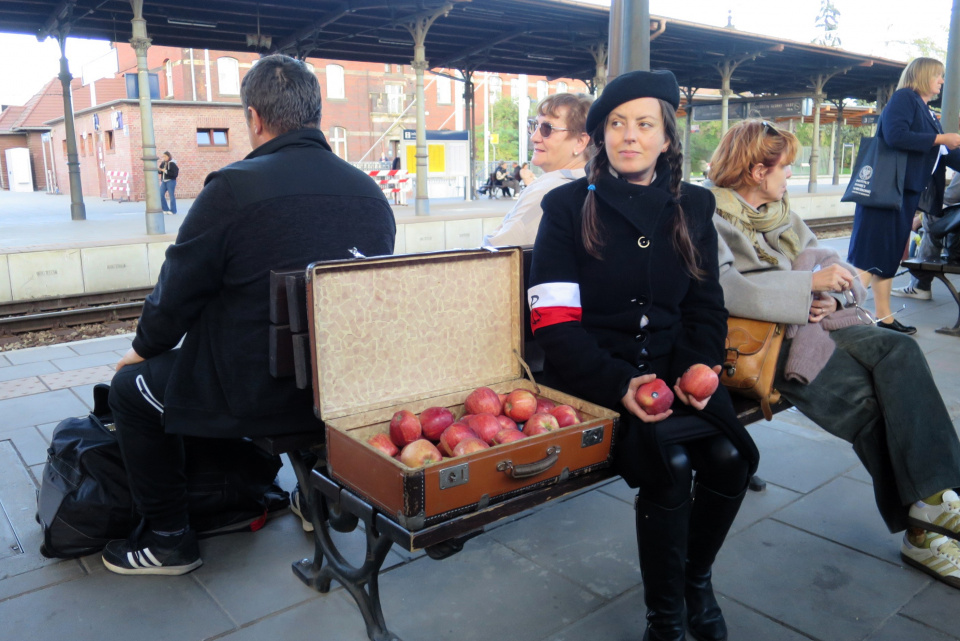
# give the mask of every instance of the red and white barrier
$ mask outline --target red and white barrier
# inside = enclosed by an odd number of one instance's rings
[[[120,200],[130,200],[130,196],[129,173],[120,171],[106,171],[108,189],[112,200],[115,192],[122,192]]]
[[[409,174],[404,170],[374,170],[367,173],[372,178],[377,181],[385,195],[389,198],[392,194],[392,199],[395,204],[406,205],[406,192],[410,190]]]

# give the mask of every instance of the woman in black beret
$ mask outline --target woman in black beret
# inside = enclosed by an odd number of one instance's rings
[[[646,641],[685,639],[684,610],[689,631],[697,640],[726,640],[726,627],[711,585],[711,566],[736,515],[760,454],[738,418],[723,386],[699,399],[682,391],[678,379],[694,364],[704,364],[718,372],[723,361],[727,314],[718,278],[717,235],[711,219],[716,205],[710,191],[682,182],[682,154],[675,116],[680,91],[672,72],[636,72],[621,75],[609,83],[588,114],[587,127],[597,151],[587,168],[586,177],[552,190],[543,200],[543,217],[534,248],[529,291],[533,336],[545,351],[544,383],[622,413],[614,451],[616,469],[632,487],[638,488],[636,524],[647,613]],[[651,415],[635,399],[639,387],[660,378],[673,388],[676,398],[669,409]]]

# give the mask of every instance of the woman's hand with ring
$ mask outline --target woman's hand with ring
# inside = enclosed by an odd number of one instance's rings
[[[652,381],[657,378],[655,374],[648,374],[631,379],[626,393],[621,400],[624,407],[632,414],[636,416],[645,423],[652,423],[661,421],[672,415],[672,409],[669,409],[665,412],[655,415],[651,415],[645,412],[636,400],[637,389],[642,385]]]
[[[838,264],[834,264],[812,273],[812,286],[811,288],[813,292],[839,291],[843,291],[852,286],[852,282],[854,277],[846,268]]]

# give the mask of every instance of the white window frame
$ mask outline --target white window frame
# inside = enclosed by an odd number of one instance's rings
[[[239,95],[240,91],[239,68],[239,61],[235,58],[226,56],[217,58],[218,87],[220,95]]]
[[[491,76],[488,81],[489,85],[490,99],[491,104],[494,104],[502,98],[502,86],[503,84],[501,76]]]
[[[388,83],[384,86],[387,100],[387,113],[395,114],[399,114],[403,112],[405,104],[405,84]]]
[[[339,157],[345,160],[348,160],[347,149],[347,132],[346,128],[339,126],[333,126],[330,132],[329,142],[334,153]]]
[[[448,77],[441,75],[436,75],[437,104],[446,105],[452,104],[453,100],[452,80]]]
[[[174,94],[173,81],[173,64],[172,60],[168,59],[164,63],[164,70],[166,82],[166,98],[173,98]]]
[[[549,85],[547,81],[543,80],[538,80],[536,85],[537,97],[537,101],[538,103],[548,96],[549,90]]]
[[[329,63],[326,67],[326,87],[327,99],[345,99],[345,76],[343,66]]]
[[[569,92],[569,89],[567,83],[563,81],[558,81],[556,89],[556,93],[565,93]]]

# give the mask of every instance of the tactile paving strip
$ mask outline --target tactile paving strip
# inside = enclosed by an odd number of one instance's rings
[[[38,376],[47,386],[51,390],[55,390],[110,381],[115,373],[115,368],[108,366],[98,366],[42,375]]]

